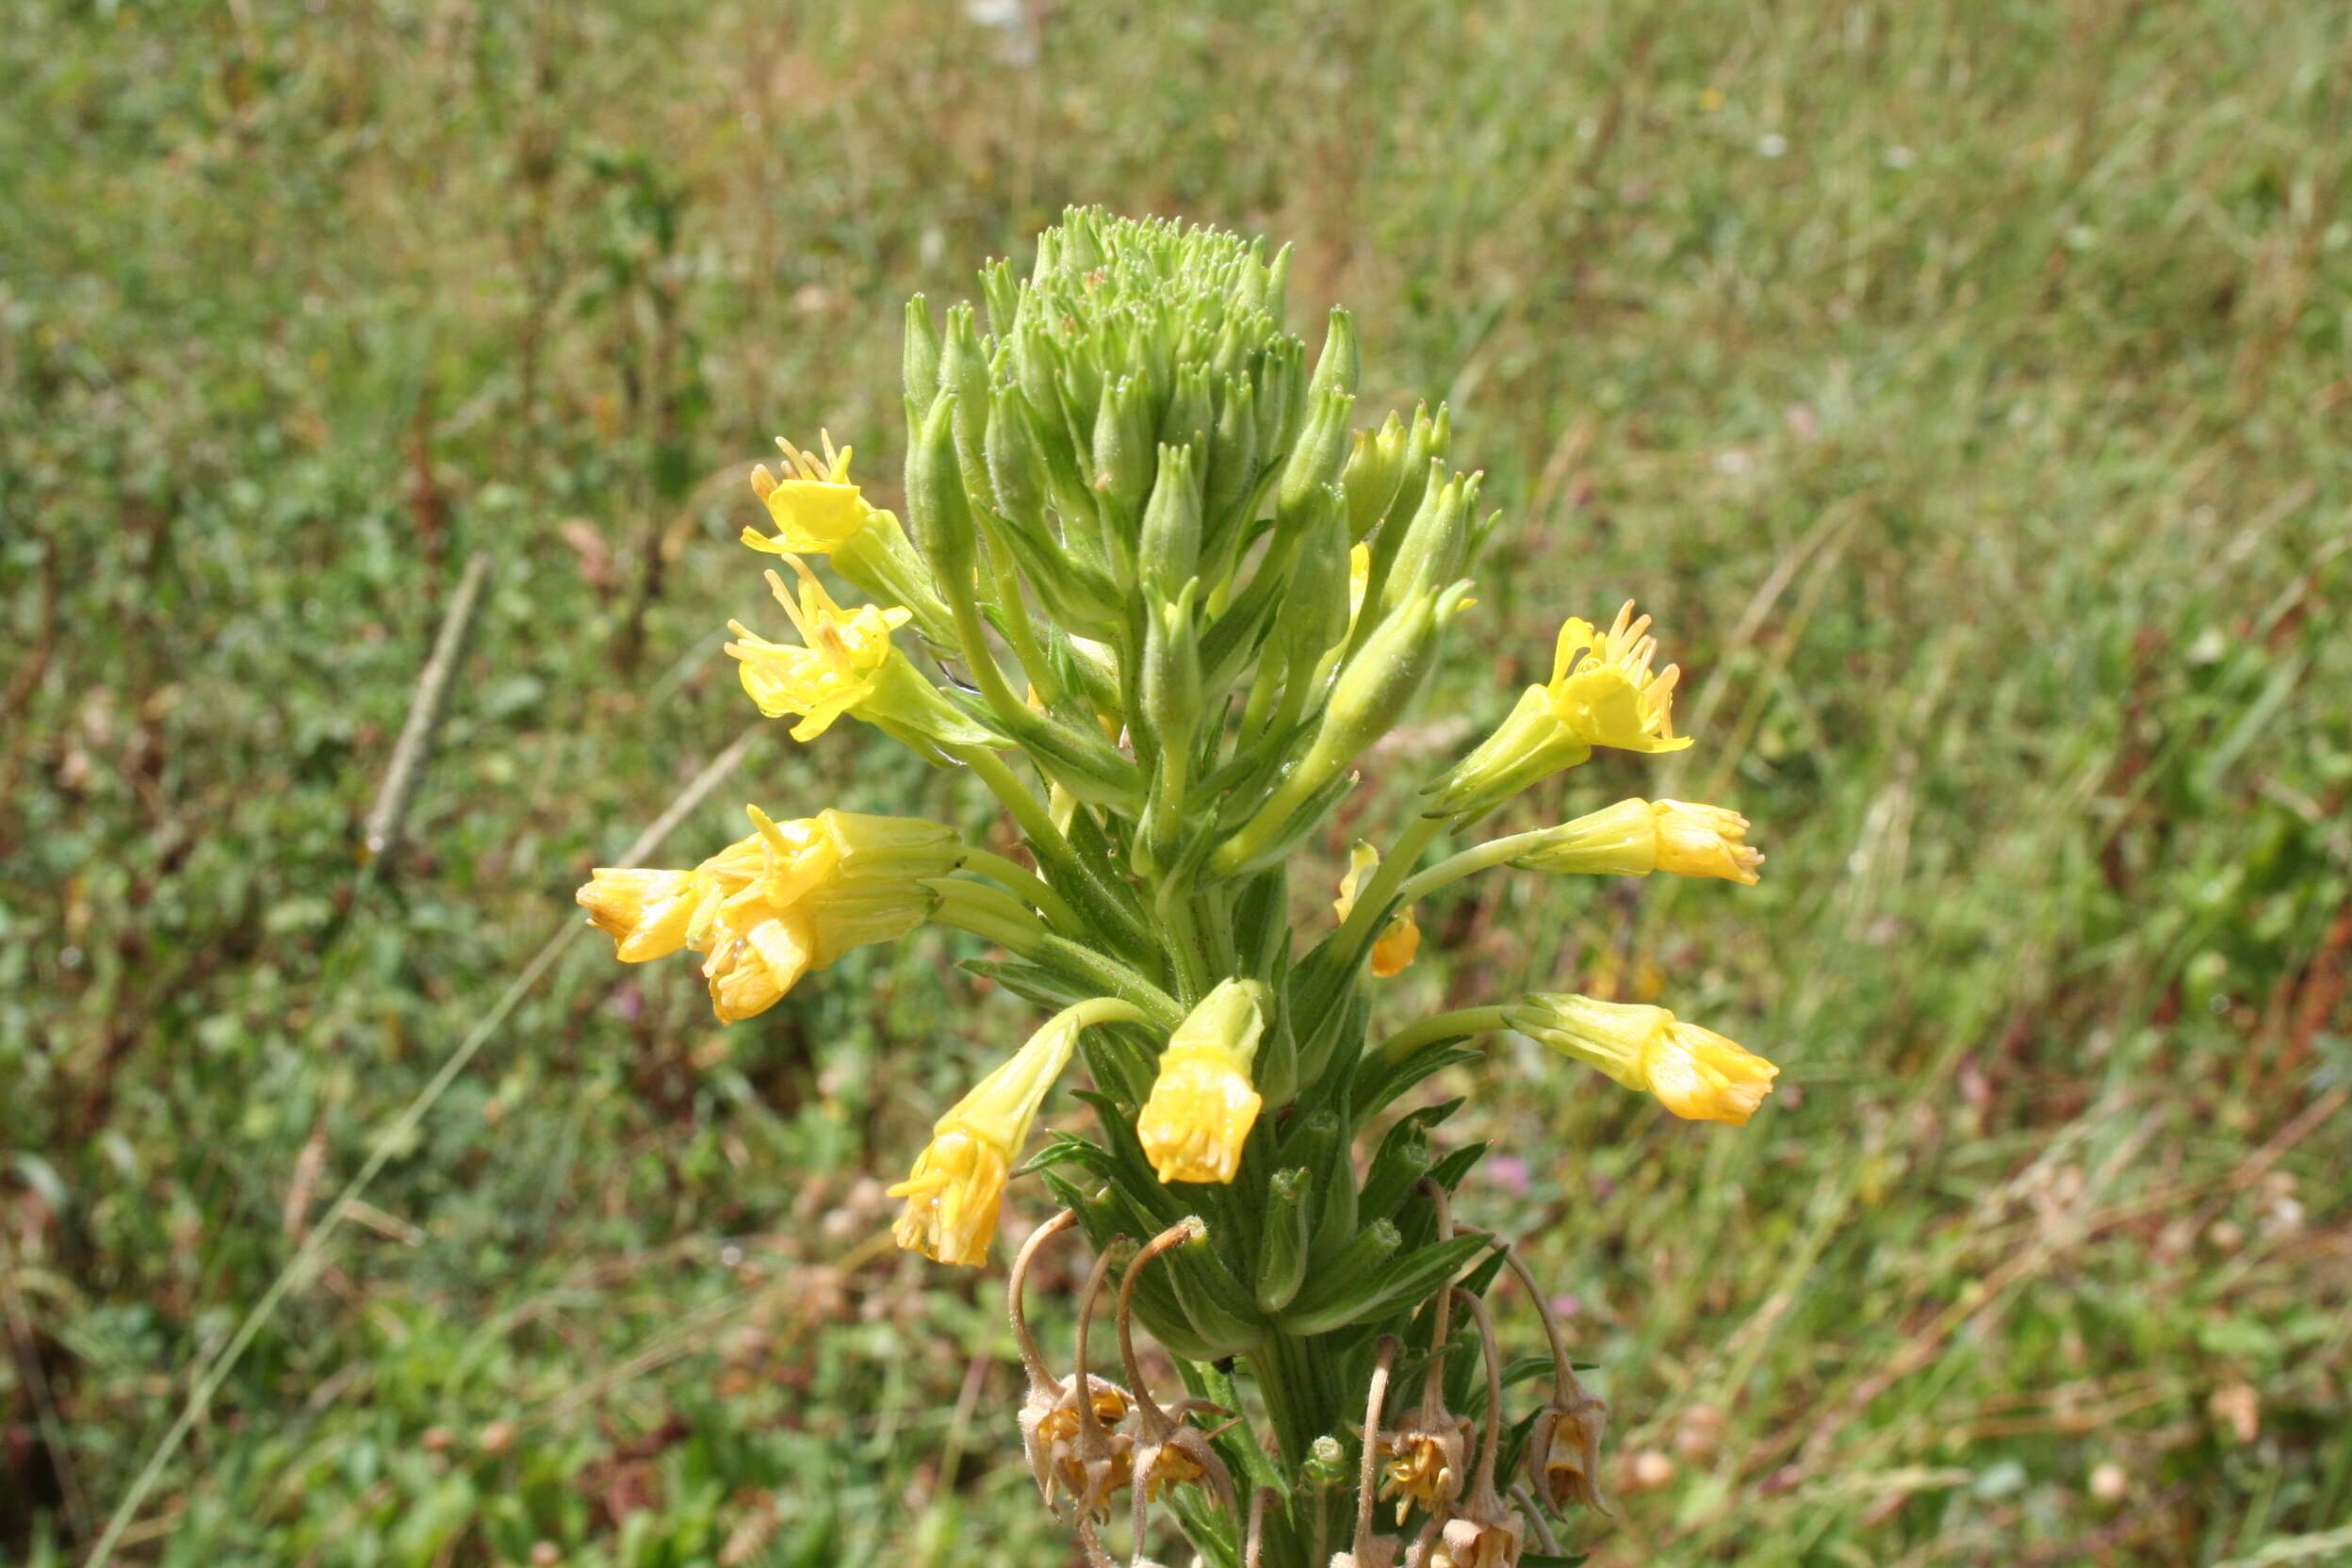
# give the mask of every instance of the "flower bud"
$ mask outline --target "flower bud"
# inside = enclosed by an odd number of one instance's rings
[[[1351,453],[1343,470],[1341,483],[1347,495],[1350,541],[1362,541],[1383,519],[1402,480],[1406,428],[1398,416],[1392,411],[1378,431],[1358,431],[1353,437]]]
[[[1203,504],[1205,547],[1215,547],[1233,527],[1248,521],[1244,512],[1255,495],[1260,473],[1256,388],[1250,380],[1237,376],[1227,379],[1206,465]]]
[[[1004,389],[991,397],[984,434],[984,452],[997,510],[1009,520],[1041,525],[1048,512],[1053,484],[1046,462],[1021,404],[1024,400],[1018,387]]]
[[[1317,665],[1347,638],[1350,613],[1350,560],[1344,498],[1338,487],[1326,485],[1320,500],[1300,520],[1301,538],[1297,560],[1274,631],[1285,663],[1287,680],[1312,683]]]
[[[924,298],[919,294],[908,300],[905,313],[906,326],[903,351],[903,380],[906,398],[917,407],[928,408],[938,393],[939,377],[940,343]]]
[[[1115,553],[1115,564],[1123,566],[1129,563],[1141,510],[1153,483],[1157,448],[1150,416],[1150,390],[1138,377],[1124,377],[1102,387],[1092,435],[1092,482]]]
[[[1287,524],[1304,514],[1322,487],[1339,479],[1349,450],[1348,419],[1353,404],[1352,395],[1327,388],[1313,396],[1307,425],[1292,449],[1276,492],[1276,516]]]
[[[1432,460],[1424,500],[1406,527],[1380,589],[1380,605],[1384,612],[1409,598],[1454,580],[1469,556],[1469,522],[1479,487],[1479,476],[1454,476],[1441,485],[1442,463]]]
[[[1202,515],[1194,447],[1186,445],[1159,447],[1156,477],[1143,519],[1138,553],[1139,577],[1148,592],[1160,600],[1173,600],[1184,584],[1195,575],[1201,542]]]
[[[1360,373],[1360,358],[1357,338],[1349,313],[1343,308],[1335,307],[1330,313],[1326,339],[1310,384],[1310,394],[1336,392],[1352,399],[1357,391]]]
[[[971,594],[976,549],[974,522],[963,482],[955,442],[956,393],[943,389],[932,403],[914,434],[907,455],[906,482],[909,516],[915,538],[952,603]]]

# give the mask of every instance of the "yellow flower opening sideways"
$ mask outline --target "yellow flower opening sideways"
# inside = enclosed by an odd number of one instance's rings
[[[1228,1184],[1233,1179],[1244,1144],[1263,1102],[1252,1085],[1251,1069],[1264,1024],[1262,986],[1259,982],[1228,979],[1210,991],[1173,1033],[1161,1057],[1156,1082],[1137,1121],[1135,1132],[1160,1181]]]
[[[822,460],[777,437],[787,466],[781,481],[761,465],[751,474],[751,486],[764,504],[777,531],[771,537],[747,527],[741,535],[743,544],[769,554],[828,554],[844,547],[875,513],[848,476],[852,449],[835,449],[828,434],[822,434]]]
[[[1694,877],[1713,877],[1748,885],[1756,884],[1764,855],[1743,841],[1750,824],[1743,816],[1723,808],[1678,802],[1628,799],[1541,833],[1534,846],[1510,862],[1524,869],[1559,873],[1645,876],[1654,872]]]
[[[1744,1125],[1770,1091],[1778,1068],[1715,1032],[1678,1021],[1671,1011],[1655,1005],[1608,1003],[1578,995],[1546,994],[1528,996],[1506,1013],[1513,1028],[1592,1066],[1625,1086],[1652,1093],[1673,1114],[1687,1119]]]
[[[1633,615],[1633,601],[1627,599],[1606,635],[1579,617],[1567,620],[1559,634],[1551,680],[1544,688],[1557,720],[1589,745],[1642,752],[1677,751],[1692,743],[1673,736],[1670,702],[1680,670],[1673,664],[1654,675],[1650,671],[1658,644],[1647,632],[1652,617]]]
[[[1392,918],[1373,943],[1370,957],[1370,971],[1378,978],[1388,978],[1401,972],[1415,960],[1423,936],[1410,906]],[[1349,870],[1344,874],[1332,906],[1337,919],[1346,922],[1354,909],[1363,879],[1378,867],[1380,857],[1375,847],[1360,840],[1351,847]]]
[[[814,818],[777,823],[755,807],[746,807],[756,830],[689,871],[598,868],[575,896],[596,924],[613,938],[622,961],[645,962],[687,948],[706,955],[704,972],[719,1021],[736,1022],[775,1005],[807,972],[825,969],[855,946],[894,939],[922,922],[934,900],[920,879],[945,874],[960,854],[950,829],[937,823],[825,811]]]
[[[997,1228],[1007,1173],[1029,1134],[1042,1102],[1072,1054],[1079,1027],[1059,1019],[1039,1031],[935,1123],[932,1136],[906,1179],[888,1189],[890,1196],[905,1200],[906,1207],[893,1231],[897,1244],[942,1263],[964,1266],[982,1265]]]
[[[1476,816],[1557,772],[1584,763],[1596,746],[1647,753],[1678,751],[1692,743],[1672,733],[1672,696],[1680,676],[1677,665],[1652,673],[1657,645],[1647,615],[1636,618],[1629,599],[1605,634],[1581,618],[1569,618],[1558,633],[1551,678],[1527,689],[1497,729],[1429,790],[1432,797],[1424,813],[1433,816]]]
[[[878,690],[892,654],[891,632],[911,618],[908,610],[866,605],[850,612],[836,603],[797,554],[784,557],[801,580],[796,598],[773,570],[766,574],[771,589],[807,645],[795,646],[761,639],[737,621],[728,623],[737,640],[725,645],[725,651],[739,662],[741,683],[762,713],[770,717],[800,716],[791,733],[794,741],[807,742],[821,736],[841,714],[853,711]]]

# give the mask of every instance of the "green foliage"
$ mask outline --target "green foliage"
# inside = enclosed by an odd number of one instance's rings
[[[1413,1091],[1412,1105],[1476,1088],[1453,1130],[1495,1147],[1468,1186],[1576,1305],[1575,1352],[1610,1399],[1619,1517],[1561,1544],[1598,1562],[2218,1562],[2338,1524],[2352,1506],[2342,1250],[2352,651],[2344,633],[2345,220],[2340,24],[2322,6],[1859,7],[1763,15],[1690,6],[1081,7],[1003,29],[925,8],[21,7],[0,38],[0,206],[12,237],[0,320],[0,1134],[16,1329],[0,1367],[0,1553],[73,1560],[219,1345],[368,1144],[560,921],[568,890],[750,717],[716,647],[725,618],[761,607],[733,534],[756,514],[739,469],[774,431],[861,440],[897,422],[898,299],[956,293],[968,256],[1016,253],[1070,200],[1295,237],[1294,301],[1348,300],[1372,356],[1356,420],[1441,387],[1508,514],[1470,611],[1490,658],[1423,699],[1469,739],[1541,673],[1556,620],[1640,596],[1690,674],[1674,783],[1608,757],[1490,825],[1528,828],[1640,789],[1740,808],[1772,858],[1760,889],[1481,883],[1431,906],[1398,1011],[1525,989],[1650,990],[1783,1062],[1785,1092],[1741,1135],[1683,1126],[1517,1046]],[[941,936],[849,959],[759,1025],[717,1039],[694,975],[561,962],[249,1351],[135,1533],[146,1560],[656,1560],[1035,1562],[1057,1549],[1004,1431],[1019,1385],[989,1293],[862,1252],[907,1147],[1031,1012],[948,966],[975,945]],[[353,842],[447,595],[470,550],[495,554],[495,589],[398,863],[353,899]],[[987,822],[988,808],[880,744],[797,754],[771,736],[677,840],[734,837],[737,795]],[[1301,846],[1296,915],[1316,919],[1355,823],[1403,805],[1375,749],[1338,830]]]

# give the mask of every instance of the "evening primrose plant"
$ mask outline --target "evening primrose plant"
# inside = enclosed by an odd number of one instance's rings
[[[1690,1119],[1744,1124],[1772,1086],[1772,1065],[1663,1008],[1541,993],[1409,1021],[1380,1018],[1378,983],[1413,961],[1416,903],[1481,871],[1756,880],[1744,818],[1720,808],[1644,799],[1423,861],[1510,798],[1606,748],[1670,752],[1675,672],[1629,605],[1609,625],[1566,619],[1548,680],[1527,689],[1497,729],[1456,760],[1390,748],[1380,766],[1419,772],[1418,811],[1385,848],[1356,844],[1343,883],[1295,905],[1292,865],[1423,689],[1472,600],[1471,563],[1487,533],[1478,476],[1452,469],[1445,409],[1353,429],[1358,348],[1348,315],[1334,310],[1316,357],[1282,324],[1288,255],[1215,231],[1074,211],[1041,238],[1027,279],[1001,261],[980,274],[986,310],[907,308],[906,522],[871,503],[830,441],[753,479],[769,524],[743,536],[792,573],[768,573],[784,626],[736,626],[728,648],[751,701],[809,743],[844,719],[874,725],[933,762],[976,775],[1019,827],[1025,860],[961,842],[943,824],[830,810],[782,822],[751,808],[752,832],[689,870],[598,871],[578,897],[627,962],[697,952],[720,1020],[752,1017],[850,950],[933,922],[981,936],[1003,955],[969,964],[1052,1015],[942,1116],[899,1184],[898,1242],[947,1265],[985,1265],[1009,1180],[1034,1174],[1060,1205],[1013,1262],[1009,1307],[1030,1389],[1017,1424],[1044,1504],[1069,1518],[1090,1562],[1114,1562],[1108,1522],[1122,1515],[1133,1564],[1184,1539],[1219,1568],[1489,1568],[1558,1560],[1548,1513],[1602,1506],[1597,1456],[1607,1408],[1581,1387],[1536,1282],[1508,1242],[1453,1218],[1450,1199],[1483,1148],[1440,1151],[1432,1138],[1458,1102],[1396,1109],[1484,1032],[1516,1030]],[[1048,1365],[1026,1324],[1023,1282],[1041,1250],[1082,1239],[1092,1248],[1072,1365]],[[1509,1270],[1545,1317],[1537,1404],[1513,1413],[1485,1296]],[[1091,1132],[1031,1135],[1057,1088],[1092,1109]],[[1139,1326],[1168,1352],[1183,1388],[1153,1391],[1134,1348]],[[1093,1356],[1089,1325],[1107,1309],[1118,1354]]]

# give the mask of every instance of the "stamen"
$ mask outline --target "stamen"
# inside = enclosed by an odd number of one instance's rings
[[[774,596],[805,643],[811,643],[808,626],[803,615],[799,605],[778,573],[771,568],[763,573]],[[785,556],[787,561],[799,565],[798,557]]]

